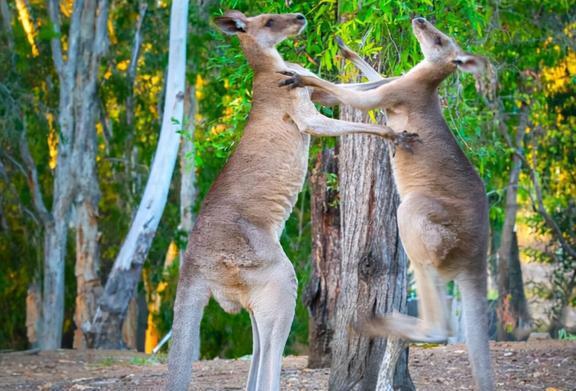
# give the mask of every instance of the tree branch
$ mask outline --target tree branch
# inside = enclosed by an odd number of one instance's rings
[[[0,178],[1,178],[5,180],[9,179],[7,174],[6,169],[3,163],[0,160]]]
[[[81,30],[81,17],[84,6],[84,0],[75,0],[74,5],[73,12],[70,25],[68,41],[68,46],[66,66],[66,75],[70,80],[74,80],[74,78],[78,56],[78,48],[80,40]]]
[[[107,51],[108,45],[108,34],[107,23],[108,19],[109,5],[108,0],[101,0],[99,4],[98,11],[98,16],[96,22],[96,28],[94,45],[94,49],[95,57],[99,58]],[[97,67],[99,61],[95,61]]]
[[[50,21],[55,37],[51,38],[50,43],[52,51],[52,56],[55,67],[61,79],[63,78],[63,69],[64,67],[63,62],[62,47],[60,39],[61,39],[61,28],[59,8],[59,0],[48,0],[48,10]]]
[[[8,45],[11,52],[14,46],[14,41],[12,27],[11,23],[12,19],[12,15],[9,7],[6,0],[0,0],[0,13],[2,17],[2,22],[4,26],[5,32],[6,30]]]
[[[24,121],[23,129],[20,138],[19,147],[21,156],[25,166],[25,173],[32,196],[33,205],[39,216],[43,224],[46,225],[51,221],[52,216],[47,209],[42,196],[38,179],[37,167],[31,154],[27,140],[26,122]]]
[[[553,234],[559,242],[563,250],[571,256],[571,257],[576,259],[576,249],[567,242],[562,231],[556,222],[547,211],[543,203],[543,199],[542,190],[538,179],[538,175],[534,167],[536,167],[536,153],[533,153],[532,163],[529,162],[523,154],[521,150],[516,149],[515,153],[524,163],[529,172],[532,183],[533,183],[536,199],[532,199],[533,204],[538,212],[552,231]],[[536,142],[534,138],[532,142]]]
[[[131,84],[133,84],[135,78],[138,59],[139,57],[142,40],[142,28],[144,19],[147,11],[148,5],[146,1],[141,1],[139,7],[139,13],[134,37],[134,41],[131,54],[130,62],[127,73],[127,76]]]
[[[134,113],[134,85],[136,74],[137,66],[142,40],[142,28],[148,5],[146,1],[141,1],[140,3],[138,21],[137,19],[136,29],[129,66],[127,72],[127,79],[130,87],[128,88],[129,94],[126,100],[126,121],[128,125],[132,125]]]
[[[2,149],[0,149],[0,154],[4,156],[23,176],[27,176],[27,173],[24,167],[12,156]]]

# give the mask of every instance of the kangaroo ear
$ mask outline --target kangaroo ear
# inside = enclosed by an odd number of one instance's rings
[[[476,73],[474,74],[481,73],[486,67],[487,61],[484,57],[472,55],[470,54],[464,53],[457,56],[452,62],[462,71],[472,73]]]
[[[246,32],[247,21],[247,17],[242,13],[238,11],[227,11],[223,16],[214,18],[214,22],[225,34],[232,35],[242,32]]]

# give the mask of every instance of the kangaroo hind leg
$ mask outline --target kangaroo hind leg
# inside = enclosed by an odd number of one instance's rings
[[[176,390],[187,390],[190,379],[194,357],[194,352],[197,350],[200,339],[200,324],[204,308],[208,302],[210,296],[210,292],[207,286],[197,277],[193,277],[189,280],[184,278],[187,264],[184,264],[178,286],[174,308],[173,337],[168,359],[168,363],[169,375],[166,389],[171,391]]]
[[[263,282],[251,290],[249,310],[251,314],[254,339],[258,341],[258,346],[254,345],[254,353],[247,390],[252,391],[280,391],[280,377],[283,351],[286,343],[293,319],[295,309],[297,285],[295,273],[292,265],[285,256],[282,260],[261,271],[263,275],[257,278]]]
[[[451,227],[447,211],[440,202],[420,194],[410,194],[402,202],[398,210],[398,224],[401,240],[413,267],[419,301],[419,307],[420,319],[397,313],[374,319],[365,323],[361,330],[369,334],[383,335],[390,334],[414,341],[442,343],[446,341],[450,333],[449,318],[445,296],[445,286],[446,282],[437,269],[443,265],[451,249],[455,244],[456,236]]]
[[[426,270],[432,267],[419,265],[414,268],[419,300],[419,308],[420,318],[409,316],[396,312],[382,316],[375,317],[360,322],[357,328],[363,334],[376,336],[387,335],[394,335],[404,339],[418,342],[439,343],[446,343],[449,333],[448,324],[449,320],[444,293],[445,284],[439,277],[435,276],[435,270]]]

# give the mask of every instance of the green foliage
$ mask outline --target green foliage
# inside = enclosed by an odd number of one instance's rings
[[[576,334],[569,333],[566,329],[563,328],[559,330],[558,335],[558,339],[568,341],[576,341]]]
[[[400,75],[423,58],[410,26],[410,18],[418,14],[435,21],[439,28],[451,35],[465,50],[488,57],[499,74],[499,97],[510,136],[514,138],[520,110],[519,102],[530,106],[530,129],[522,145],[527,159],[532,162],[543,189],[543,204],[561,228],[565,239],[574,246],[576,180],[573,170],[576,162],[575,109],[574,16],[568,1],[539,0],[498,2],[465,0],[417,1],[385,0],[331,0],[296,2],[290,8],[282,1],[223,0],[209,12],[212,17],[228,9],[239,9],[250,15],[267,12],[302,12],[310,22],[303,35],[283,42],[278,49],[288,61],[299,63],[329,80],[347,81],[358,74],[352,66],[343,64],[333,37],[339,36],[356,51],[381,66],[385,75]],[[13,38],[2,29],[0,40],[0,116],[0,301],[6,305],[0,316],[0,348],[25,348],[25,301],[28,284],[42,276],[43,233],[34,209],[27,179],[16,163],[20,160],[18,141],[25,125],[29,144],[35,160],[46,205],[51,205],[52,175],[49,137],[57,132],[58,83],[50,55],[49,41],[52,35],[44,2],[30,2],[31,16],[37,27],[36,42],[40,55],[35,58],[19,19],[12,17]],[[110,13],[110,49],[100,69],[101,119],[98,130],[100,149],[97,163],[102,195],[100,203],[101,274],[105,279],[119,250],[141,196],[156,145],[161,120],[167,52],[169,2],[150,2],[144,25],[142,52],[134,82],[133,121],[126,106],[132,90],[127,74],[138,10],[138,2],[112,2]],[[195,162],[199,195],[196,210],[242,134],[250,110],[252,74],[235,37],[225,36],[209,25],[191,1],[187,80],[194,88],[198,102],[194,140],[196,155],[187,157]],[[491,204],[490,217],[494,233],[499,231],[503,221],[505,196],[512,151],[499,130],[496,115],[476,91],[473,76],[457,74],[442,84],[440,92],[446,103],[445,116],[460,145],[484,179]],[[165,252],[172,240],[183,250],[187,239],[177,228],[179,219],[179,177],[175,175],[167,206],[144,268],[152,291],[165,281],[160,310],[154,319],[161,335],[170,329],[178,272],[176,264],[164,270]],[[532,259],[554,265],[553,290],[539,292],[560,304],[576,300],[570,285],[570,273],[576,266],[552,234],[549,226],[532,207],[535,194],[526,166],[520,182],[521,224],[529,225],[534,233],[549,240],[545,251],[532,249],[524,252]],[[251,333],[248,314],[227,315],[213,301],[206,309],[202,327],[202,357],[239,357],[250,353]],[[280,241],[297,270],[300,294],[310,274],[310,193],[306,184]],[[307,311],[299,300],[286,352],[301,353],[307,341]],[[70,330],[75,290],[73,257],[74,243],[71,239],[67,262],[66,323]],[[314,140],[312,157],[322,144],[334,145],[334,140]],[[325,115],[337,115],[337,108],[320,108]],[[338,177],[328,177],[328,187],[338,187]],[[67,20],[63,20],[63,32],[68,31]],[[13,50],[8,49],[11,38],[14,42]]]

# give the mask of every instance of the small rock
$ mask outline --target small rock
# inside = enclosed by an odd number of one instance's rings
[[[528,338],[528,342],[542,340],[550,340],[551,338],[550,334],[547,332],[531,332]]]

